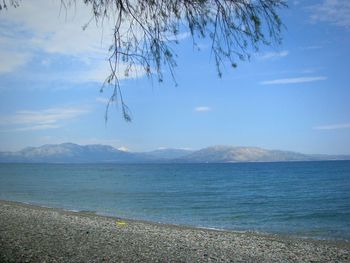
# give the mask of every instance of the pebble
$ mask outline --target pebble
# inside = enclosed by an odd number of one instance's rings
[[[322,241],[299,239],[275,235],[264,235],[250,232],[246,233],[241,233],[230,231],[217,231],[131,220],[123,220],[91,214],[71,212],[58,209],[46,208],[6,201],[0,201],[0,262],[124,262],[266,262],[350,262],[350,243],[338,241]],[[123,222],[120,226],[115,222]]]

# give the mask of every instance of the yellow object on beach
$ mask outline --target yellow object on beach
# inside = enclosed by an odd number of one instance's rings
[[[119,226],[125,226],[128,224],[124,221],[116,221],[116,225]]]

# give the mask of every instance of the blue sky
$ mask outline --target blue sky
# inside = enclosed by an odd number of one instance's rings
[[[130,79],[122,79],[121,83],[125,99],[132,112],[133,122],[128,124],[123,120],[119,109],[113,105],[109,112],[109,120],[106,125],[104,118],[106,102],[111,92],[107,89],[101,94],[99,90],[108,70],[107,57],[107,47],[110,42],[110,32],[107,24],[103,31],[92,24],[83,32],[82,27],[90,18],[89,10],[81,7],[64,15],[59,13],[59,1],[35,0],[22,2],[20,7],[0,13],[0,151],[6,151],[52,143],[72,142],[82,144],[108,144],[117,148],[142,151],[165,147],[198,149],[207,146],[221,144],[240,146],[256,146],[272,149],[280,149],[311,153],[350,154],[350,2],[346,0],[288,1],[289,7],[280,13],[286,28],[283,33],[283,44],[261,48],[249,62],[239,62],[236,69],[225,68],[222,79],[218,78],[208,44],[204,41],[200,52],[193,50],[191,39],[184,37],[175,49],[178,56],[176,72],[177,86],[167,76],[162,84],[152,83],[140,73],[131,75]]]

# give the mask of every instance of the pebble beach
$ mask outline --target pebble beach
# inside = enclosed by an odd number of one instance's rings
[[[0,201],[0,262],[350,262],[350,243],[345,241],[335,241],[307,240],[275,235],[269,235],[246,232],[223,231],[171,225],[101,216],[90,212],[71,212],[60,209],[48,208],[7,201]]]

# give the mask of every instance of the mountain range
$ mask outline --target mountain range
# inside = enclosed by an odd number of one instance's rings
[[[49,144],[38,147],[28,147],[16,152],[0,152],[0,163],[166,163],[224,163],[247,162],[271,162],[294,161],[308,161],[331,160],[350,160],[350,155],[313,155],[287,151],[275,150],[271,150],[255,147],[214,146],[195,151],[180,149],[162,149],[146,152],[132,152],[119,150],[111,146],[103,145],[81,145],[70,143],[65,143],[61,144]]]

